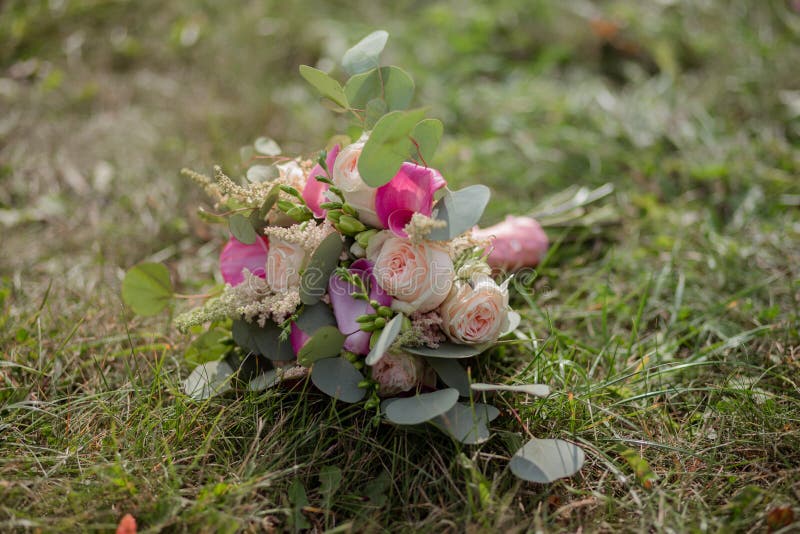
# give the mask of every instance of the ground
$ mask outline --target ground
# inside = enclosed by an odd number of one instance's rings
[[[788,532],[800,529],[800,64],[800,5],[792,0],[547,2],[517,0],[395,3],[301,1],[7,0],[0,10],[0,530],[41,531],[113,530],[126,512],[134,515],[142,531],[251,531],[298,528],[413,531]],[[384,61],[404,67],[417,80],[416,102],[445,123],[445,138],[434,163],[453,185],[486,183],[494,195],[483,222],[525,212],[567,187],[613,184],[615,192],[596,207],[604,217],[580,226],[550,226],[551,254],[513,299],[536,343],[502,347],[482,357],[492,364],[485,379],[548,383],[556,392],[545,401],[500,394],[496,436],[484,445],[463,448],[434,430],[372,426],[363,411],[304,390],[231,395],[198,404],[181,395],[181,380],[190,371],[182,356],[191,339],[173,330],[166,315],[144,320],[124,309],[119,290],[123,270],[142,260],[165,262],[182,293],[199,293],[213,285],[223,230],[203,224],[195,211],[206,199],[178,173],[184,165],[206,173],[217,163],[237,177],[242,171],[239,149],[260,136],[273,137],[288,154],[312,154],[348,122],[323,107],[298,75],[297,64],[311,64],[340,75],[338,62],[347,47],[378,27],[391,33]],[[570,439],[586,446],[588,462],[578,475],[547,486],[518,482],[506,467],[508,456],[530,435]]]

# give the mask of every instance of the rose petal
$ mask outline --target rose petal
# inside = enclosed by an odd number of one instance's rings
[[[245,281],[242,272],[246,267],[253,275],[263,278],[266,276],[266,262],[268,251],[268,240],[264,237],[258,236],[256,242],[250,245],[243,244],[232,236],[220,254],[220,268],[224,281],[233,287]]]
[[[406,237],[405,232],[399,233],[414,213],[420,213],[430,217],[434,201],[434,193],[439,189],[445,186],[446,182],[439,172],[434,169],[406,162],[402,164],[399,171],[390,182],[378,188],[375,199],[375,211],[383,226],[391,228],[396,234]],[[395,212],[402,212],[394,217]]]
[[[370,343],[371,333],[359,330],[346,338],[344,345],[344,349],[359,355],[367,355],[370,351]]]
[[[535,219],[528,217],[507,216],[504,221],[488,228],[482,229],[476,227],[473,231],[473,236],[478,239],[491,241],[491,251],[487,259],[488,263],[494,268],[509,270],[517,270],[523,267],[533,267],[539,263],[547,251],[549,244],[547,236],[541,226]]]
[[[318,163],[310,172],[302,193],[303,199],[316,218],[324,218],[326,214],[326,210],[320,208],[320,204],[326,202],[325,193],[329,188],[329,184],[317,180],[315,176],[326,176],[325,170]],[[328,170],[332,173],[334,163],[340,149],[337,143],[327,155],[326,162]]]

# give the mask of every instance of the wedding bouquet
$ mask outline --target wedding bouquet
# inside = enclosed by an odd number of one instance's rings
[[[516,330],[521,317],[509,307],[509,277],[501,278],[497,268],[536,264],[548,244],[538,223],[528,218],[511,219],[498,228],[477,231],[476,227],[491,194],[483,184],[452,191],[441,173],[429,165],[443,132],[442,122],[426,117],[423,109],[408,109],[414,92],[413,80],[397,66],[379,66],[379,56],[389,35],[381,31],[369,35],[345,54],[342,66],[351,76],[344,86],[322,71],[302,65],[299,73],[319,92],[324,103],[334,111],[352,115],[362,135],[352,142],[340,135],[314,160],[280,156],[278,145],[266,138],[256,141],[254,161],[271,161],[249,167],[245,180],[235,181],[216,168],[213,179],[191,171],[183,171],[215,199],[216,214],[204,212],[205,219],[228,224],[231,236],[219,255],[224,288],[198,308],[176,318],[179,331],[201,333],[186,353],[189,361],[197,365],[184,383],[186,394],[201,400],[237,387],[260,391],[286,382],[309,379],[318,390],[344,403],[361,403],[380,420],[399,425],[431,424],[465,444],[478,444],[490,439],[489,425],[501,412],[484,400],[493,391],[511,391],[543,398],[551,394],[548,385],[532,384],[503,385],[474,382],[470,370],[491,363],[488,352],[500,339]],[[579,446],[561,440],[533,439],[512,456],[510,468],[519,478],[544,483],[577,472],[585,458]],[[163,309],[173,294],[166,267],[146,262],[131,269],[122,283],[123,299],[136,312],[147,316]]]

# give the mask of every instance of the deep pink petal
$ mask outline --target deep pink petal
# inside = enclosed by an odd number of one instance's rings
[[[414,213],[421,213],[426,216],[430,216],[434,202],[434,193],[439,189],[445,186],[446,182],[439,172],[434,169],[406,162],[402,164],[401,168],[392,180],[377,190],[375,203],[376,212],[384,227],[389,227],[394,233],[405,237],[405,232],[400,232]],[[393,216],[399,210],[402,214]]]
[[[310,338],[307,334],[300,329],[295,322],[291,322],[290,340],[293,350],[296,356],[300,349],[307,343]]]
[[[371,333],[359,330],[346,338],[343,348],[358,355],[367,355],[370,351],[369,343],[370,344]]]
[[[263,278],[266,276],[266,262],[268,250],[268,240],[264,237],[258,236],[256,242],[250,245],[243,244],[232,236],[220,254],[220,268],[224,281],[233,287],[245,281],[242,272],[246,267],[253,275]]]
[[[302,193],[303,199],[316,218],[324,218],[327,211],[319,207],[323,203],[327,200],[324,195],[329,188],[329,184],[317,180],[315,176],[326,176],[325,170],[318,164],[312,168]],[[340,149],[337,143],[328,154],[326,159],[326,163],[329,172],[332,172],[333,166]]]

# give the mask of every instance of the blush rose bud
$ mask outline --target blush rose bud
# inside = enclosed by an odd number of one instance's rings
[[[534,218],[526,217],[507,216],[504,221],[493,226],[482,229],[476,227],[473,231],[473,236],[480,240],[487,240],[491,242],[491,251],[487,259],[490,266],[508,271],[512,271],[527,267],[534,267],[540,262],[546,253],[549,245],[548,239],[540,224]]]
[[[424,363],[422,359],[416,356],[400,352],[398,353],[387,353],[371,367],[371,378],[379,384],[378,394],[383,397],[395,395],[411,390],[421,384],[424,377]]]
[[[507,282],[499,286],[490,276],[483,274],[476,274],[469,282],[457,282],[448,297],[439,309],[442,320],[442,327],[446,335],[454,342],[464,344],[477,344],[496,341],[508,326],[508,297]]]

